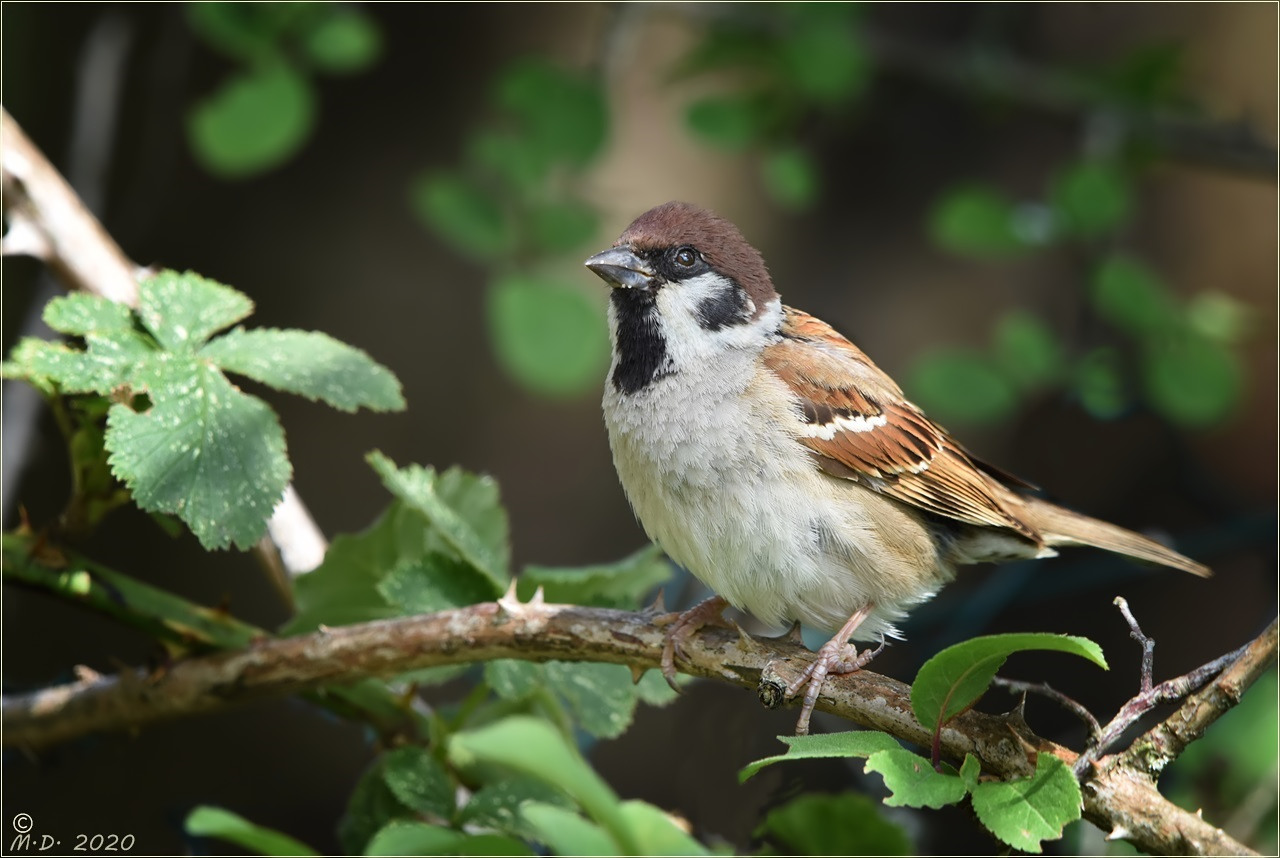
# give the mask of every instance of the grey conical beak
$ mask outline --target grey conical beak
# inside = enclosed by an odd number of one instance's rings
[[[654,285],[655,279],[654,273],[648,264],[637,256],[628,245],[620,245],[606,250],[591,257],[585,261],[585,265],[608,284],[616,288],[648,288]]]

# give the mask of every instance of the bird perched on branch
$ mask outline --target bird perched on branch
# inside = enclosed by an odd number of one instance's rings
[[[671,679],[684,641],[731,603],[768,623],[798,620],[834,634],[786,696],[806,690],[797,732],[804,733],[826,676],[855,671],[870,659],[849,642],[897,635],[894,624],[954,577],[958,565],[1054,556],[1060,546],[1091,546],[1208,577],[1211,570],[1144,536],[1036,498],[1028,484],[974,457],[905,397],[903,391],[858,348],[820,319],[782,304],[761,256],[729,221],[688,203],[670,202],[638,216],[612,247],[586,260],[587,267],[613,287],[609,307],[612,359],[602,405],[615,465],[628,499],[649,537],[719,595],[676,617],[667,632],[662,671]]]

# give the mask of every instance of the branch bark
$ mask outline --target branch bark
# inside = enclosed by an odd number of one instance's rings
[[[3,744],[38,749],[98,731],[133,729],[163,720],[220,709],[235,703],[302,692],[427,667],[504,658],[599,661],[651,669],[659,666],[664,631],[650,623],[654,612],[633,613],[604,609],[506,599],[433,614],[347,626],[292,638],[258,641],[241,650],[186,660],[156,672],[132,671],[113,677],[98,677],[3,700]],[[1147,772],[1122,755],[1105,759],[1084,780],[1084,817],[1143,849],[1157,853],[1253,854],[1249,849],[1198,816],[1168,803]],[[686,673],[759,689],[762,677],[785,681],[797,675],[813,656],[799,643],[786,639],[760,640],[726,629],[708,628],[688,642]],[[972,752],[989,772],[1004,777],[1029,776],[1036,752],[1051,752],[1070,764],[1077,758],[1074,751],[1032,733],[1017,715],[996,716],[970,710],[947,725],[940,736],[943,753],[956,760]],[[929,744],[933,734],[912,715],[909,685],[865,670],[827,682],[818,705],[823,710],[922,746]],[[1275,624],[1214,684],[1222,698],[1205,691],[1185,704],[1213,708],[1235,699],[1275,653]]]

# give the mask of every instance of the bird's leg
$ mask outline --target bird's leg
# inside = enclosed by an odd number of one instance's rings
[[[849,639],[874,608],[874,604],[868,604],[854,613],[836,635],[820,648],[815,659],[798,678],[788,685],[785,694],[787,698],[795,696],[802,687],[806,687],[801,712],[796,729],[796,735],[808,735],[809,721],[824,683],[828,675],[844,675],[858,670],[869,662],[886,646],[883,638],[878,649],[858,652]]]
[[[685,659],[684,644],[695,632],[708,625],[725,625],[721,613],[728,605],[727,601],[719,596],[713,596],[682,612],[674,612],[657,617],[653,621],[657,626],[670,625],[664,636],[664,646],[660,664],[663,676],[671,687],[678,691],[674,679],[676,672],[675,662],[677,658]]]

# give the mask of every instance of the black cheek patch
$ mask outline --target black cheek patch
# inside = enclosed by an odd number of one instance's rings
[[[700,302],[697,310],[699,323],[706,330],[717,331],[729,326],[746,323],[750,319],[749,308],[749,299],[745,291],[735,283],[730,288],[726,288]]]
[[[611,377],[611,382],[617,391],[628,394],[636,393],[670,372],[666,341],[658,323],[654,294],[651,290],[628,289],[614,289],[611,294],[611,301],[615,309],[617,321],[616,339],[617,363]]]

